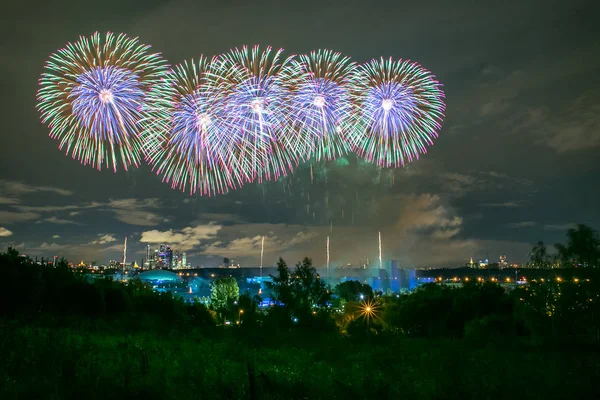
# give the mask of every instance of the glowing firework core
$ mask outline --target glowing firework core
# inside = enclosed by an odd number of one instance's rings
[[[319,95],[317,95],[314,100],[314,105],[320,108],[324,107],[325,105],[325,99],[323,96]]]
[[[200,129],[206,129],[206,127],[210,125],[211,121],[212,121],[209,115],[205,113],[199,113],[197,117],[197,128]]]
[[[264,99],[262,98],[256,98],[251,101],[251,108],[253,112],[259,114],[263,112],[264,110]]]
[[[393,100],[389,99],[384,99],[382,102],[382,107],[385,111],[389,111],[392,109],[393,105]]]
[[[105,104],[108,103],[112,103],[113,101],[113,94],[111,90],[109,89],[102,89],[101,91],[100,89],[99,95],[100,101]]]

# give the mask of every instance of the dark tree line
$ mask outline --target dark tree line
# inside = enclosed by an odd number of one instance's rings
[[[377,295],[368,285],[357,282],[344,282],[331,289],[320,277],[308,257],[290,269],[283,260],[279,261],[272,287],[276,300],[274,305],[265,310],[258,307],[260,299],[251,297],[248,293],[239,295],[236,283],[230,280],[215,281],[212,310],[199,303],[187,303],[169,293],[157,293],[138,280],[132,280],[125,284],[108,279],[88,280],[84,274],[70,268],[63,262],[51,268],[20,257],[14,249],[0,255],[0,270],[8,283],[0,292],[0,318],[17,320],[90,321],[102,322],[128,330],[147,330],[164,332],[198,330],[212,333],[217,325],[229,324],[239,327],[239,333],[250,338],[262,338],[266,332],[300,332],[304,330],[355,337],[374,335],[487,339],[498,337],[529,338],[535,341],[558,340],[600,343],[600,279],[562,280],[557,279],[550,282],[537,282],[509,291],[492,282],[483,283],[471,282],[457,288],[435,284],[428,284],[407,295]]]
[[[558,243],[554,244],[555,254],[550,254],[544,242],[540,241],[535,244],[530,254],[530,261],[531,265],[537,268],[548,268],[553,266],[560,267],[596,267],[600,266],[600,236],[598,232],[587,225],[579,224],[574,228],[569,229],[566,234],[567,238],[566,244]]]

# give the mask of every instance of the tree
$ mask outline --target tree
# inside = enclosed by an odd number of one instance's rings
[[[271,285],[275,294],[277,300],[286,305],[290,305],[293,301],[293,296],[290,277],[290,272],[285,261],[280,258],[277,264],[277,276],[271,276],[273,282]]]
[[[312,264],[312,259],[306,258],[296,265],[296,269],[292,273],[287,266],[284,260],[280,259],[277,265],[277,276],[272,276],[273,280],[272,287],[277,300],[282,303],[286,318],[290,319],[292,316],[305,319],[304,318],[309,315],[314,307],[325,307],[331,296],[324,281],[320,278]]]
[[[292,278],[292,288],[295,299],[296,310],[304,313],[310,312],[313,307],[325,307],[331,296],[324,281],[320,278],[312,264],[311,258],[304,258],[304,260],[296,265],[296,269]]]
[[[563,267],[567,266],[571,266],[569,252],[566,246],[560,243],[558,243],[554,245],[554,246],[557,252],[556,257],[555,257],[557,262]]]
[[[352,301],[356,301],[361,300],[361,294],[363,299],[365,298],[369,298],[373,296],[373,291],[371,287],[367,284],[363,284],[358,281],[347,281],[341,283],[335,286],[334,293],[346,302]]]
[[[239,298],[239,288],[235,278],[229,277],[220,277],[211,282],[211,306],[217,311],[222,312],[234,303]]]
[[[538,241],[536,245],[533,248],[530,254],[530,258],[531,262],[535,267],[539,268],[543,268],[548,265],[548,261],[547,250],[545,245],[543,241]]]
[[[600,256],[600,238],[597,231],[588,226],[579,223],[576,228],[569,229],[567,233],[567,247],[566,245],[567,254],[579,264],[585,267],[592,267],[597,266]]]

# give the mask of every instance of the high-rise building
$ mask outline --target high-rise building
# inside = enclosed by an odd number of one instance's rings
[[[173,252],[170,246],[166,246],[166,253],[165,268],[173,268]]]
[[[506,255],[501,255],[500,258],[499,266],[503,268],[507,267],[508,266],[507,259]]]
[[[182,264],[183,268],[187,268],[187,261],[186,252],[183,252],[182,255]]]
[[[151,248],[149,244],[147,245],[146,260],[144,266],[149,269],[150,268],[151,260]]]

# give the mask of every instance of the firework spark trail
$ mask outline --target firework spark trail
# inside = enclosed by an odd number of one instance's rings
[[[261,246],[260,271],[260,277],[262,277],[263,261],[264,249],[264,245],[265,237],[263,234],[261,241]]]
[[[86,165],[90,165],[98,169],[110,165],[115,172],[121,167],[126,170],[131,166],[139,166],[142,157],[139,121],[147,116],[143,109],[147,96],[168,72],[167,66],[159,54],[148,54],[149,46],[139,44],[137,38],[130,38],[123,34],[115,35],[109,31],[105,36],[95,33],[90,37],[81,36],[77,42],[68,44],[62,49],[51,55],[39,80],[38,101],[37,107],[41,114],[42,122],[50,128],[50,137],[59,141],[59,149],[66,149],[66,154]]]
[[[381,232],[379,232],[379,264],[381,270],[382,268],[382,247]]]
[[[327,252],[327,283],[329,283],[330,275],[330,238],[331,237],[327,236],[326,248]]]
[[[125,270],[126,259],[127,247],[127,237],[125,237],[123,255],[123,262],[122,277],[124,280]]]

